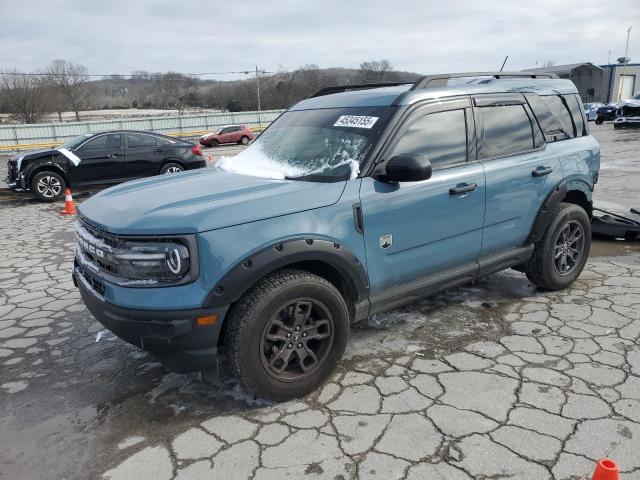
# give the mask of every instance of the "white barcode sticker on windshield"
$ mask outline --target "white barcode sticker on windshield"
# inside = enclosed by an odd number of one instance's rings
[[[365,116],[345,115],[341,115],[336,121],[333,126],[342,127],[361,128],[371,129],[379,118],[380,117]]]

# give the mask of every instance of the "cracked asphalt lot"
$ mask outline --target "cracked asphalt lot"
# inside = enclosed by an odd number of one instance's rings
[[[607,456],[619,462],[623,480],[640,480],[640,255],[637,243],[596,242],[585,271],[572,288],[561,292],[538,292],[520,273],[508,271],[370,319],[353,327],[346,357],[331,380],[317,392],[297,401],[275,404],[249,397],[229,374],[224,360],[216,371],[184,376],[165,371],[153,358],[104,331],[85,309],[70,279],[73,246],[72,219],[58,216],[59,205],[42,205],[25,198],[0,196],[0,412],[0,479],[197,479],[412,479],[589,479],[596,459]],[[635,168],[630,160],[640,149],[638,132],[617,132],[599,129],[604,152],[601,199],[637,198],[625,183]],[[630,171],[618,176],[617,162]]]

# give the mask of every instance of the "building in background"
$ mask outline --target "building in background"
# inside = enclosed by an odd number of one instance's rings
[[[608,103],[618,101],[618,99],[627,99],[640,92],[640,63],[623,63],[623,59],[619,59],[619,63],[598,66],[588,62],[554,66],[523,70],[532,73],[556,73],[560,78],[571,79],[578,89],[580,95],[584,102],[597,102]]]

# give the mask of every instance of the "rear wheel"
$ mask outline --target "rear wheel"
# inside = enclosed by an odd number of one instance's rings
[[[599,118],[596,118],[595,122],[598,126],[599,125],[603,123],[603,120]]]
[[[242,136],[239,142],[239,144],[246,145],[248,145],[250,141],[248,137],[246,136]]]
[[[179,164],[174,162],[172,162],[165,164],[161,169],[160,174],[167,175],[175,174],[184,171],[184,167],[183,166]]]
[[[525,272],[529,280],[538,287],[550,290],[558,290],[566,288],[574,282],[583,270],[589,253],[591,241],[591,224],[587,213],[580,207],[573,204],[561,203],[554,213],[542,238],[536,243],[533,256],[526,265]]]
[[[327,280],[304,271],[286,270],[270,275],[255,285],[234,305],[227,319],[228,324],[225,334],[225,345],[233,370],[244,386],[255,395],[279,401],[283,401],[305,395],[320,386],[334,370],[344,352],[349,334],[349,318],[347,306],[339,291]]]
[[[51,171],[40,171],[31,179],[31,190],[35,195],[38,200],[45,202],[52,202],[61,198],[66,187],[66,183],[62,176],[55,172]]]

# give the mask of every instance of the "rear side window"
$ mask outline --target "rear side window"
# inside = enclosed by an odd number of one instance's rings
[[[420,153],[426,155],[431,162],[434,168],[447,166],[467,162],[467,132],[465,111],[462,109],[428,114],[416,120],[402,136],[394,149],[394,154],[407,153]]]
[[[583,114],[583,109],[581,104],[577,95],[563,95],[563,99],[564,98],[569,108],[572,117],[574,122],[575,130],[575,136],[578,137],[583,136],[585,128]]]
[[[534,141],[532,125],[523,105],[507,105],[503,106],[497,106],[479,107],[484,133],[484,147],[482,157],[489,158],[516,154],[532,150],[534,146]]]
[[[127,134],[127,148],[135,148],[156,146],[156,137],[151,135],[135,134]]]

